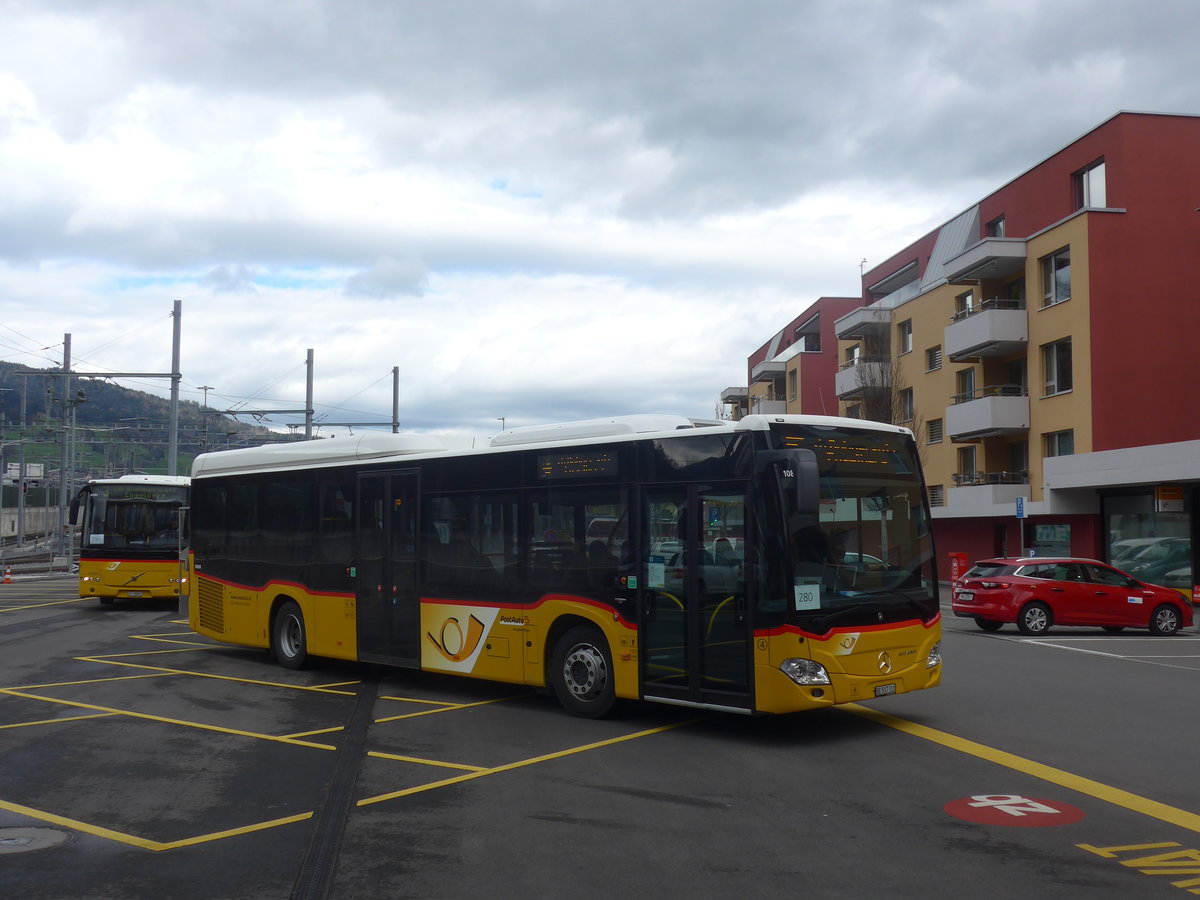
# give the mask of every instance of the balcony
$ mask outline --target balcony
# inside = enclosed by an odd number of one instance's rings
[[[721,392],[721,402],[724,404],[740,404],[744,405],[748,399],[748,389],[745,387],[728,387]]]
[[[838,340],[857,340],[886,332],[892,320],[892,308],[883,308],[879,303],[859,308],[838,319],[835,323],[835,330]]]
[[[835,376],[835,392],[840,399],[859,397],[872,390],[889,388],[891,381],[890,361],[880,358],[867,358],[863,357],[844,362]]]
[[[752,398],[750,402],[750,414],[755,415],[766,415],[787,414],[787,406],[786,401],[782,400]]]
[[[1027,256],[1025,240],[1012,238],[986,238],[945,262],[943,270],[948,283],[973,283],[978,281],[1004,279],[1024,270]]]
[[[1005,356],[1024,350],[1028,342],[1028,320],[1023,302],[1014,300],[990,299],[983,301],[980,305],[956,314],[951,325],[945,329],[944,342],[944,353],[953,361],[972,357]]]
[[[954,398],[955,404],[946,410],[946,430],[952,440],[967,440],[1024,433],[1029,430],[1030,416],[1030,404],[1026,389],[1019,385],[993,385]]]
[[[754,366],[751,372],[751,379],[752,383],[781,381],[784,377],[786,372],[786,361],[766,360]]]
[[[958,473],[953,476],[955,486],[947,492],[946,503],[947,515],[960,517],[964,516],[979,517],[1012,514],[1016,498],[1030,499],[1030,492],[1028,472],[990,472]]]
[[[1000,472],[986,472],[954,473],[952,477],[955,487],[994,485],[1027,485],[1029,481],[1029,471],[1010,472],[1002,471]]]

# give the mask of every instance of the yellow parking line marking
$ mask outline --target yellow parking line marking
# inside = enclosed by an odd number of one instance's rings
[[[134,711],[117,709],[71,700],[41,696],[11,689],[0,688],[1,694],[63,705],[136,718],[165,724],[176,725],[231,735],[254,738],[293,745],[331,751],[336,750],[334,746],[223,727],[209,724],[158,716]]]
[[[265,682],[256,678],[241,678],[234,676],[220,676],[206,672],[193,672],[184,668],[168,668],[164,666],[147,666],[139,665],[135,662],[124,662],[102,656],[75,656],[81,662],[99,662],[111,666],[125,666],[129,668],[145,668],[159,674],[179,674],[179,676],[192,676],[198,678],[210,678],[223,682],[235,682],[239,684],[255,684],[269,688],[281,688],[298,691],[311,691],[315,694],[330,694],[343,697],[354,697],[355,691],[337,691],[306,684],[284,684],[280,682]]]
[[[78,603],[88,598],[74,598],[64,600],[30,603],[20,606],[8,607],[0,608],[0,612],[9,612],[19,610],[24,610],[38,608],[48,606],[61,605],[67,603]],[[10,600],[4,602],[14,602]]]
[[[345,731],[344,726],[335,726],[333,727],[279,736],[290,740],[294,740],[300,738],[310,737],[318,735],[336,733]]]
[[[311,811],[296,815],[170,842],[160,842],[84,822],[0,799],[0,809],[48,823],[65,827],[98,837],[157,852],[185,847],[258,831],[311,819],[313,815]]]
[[[701,719],[695,718],[642,731],[510,763],[484,769],[440,781],[362,799],[356,802],[356,806],[366,806],[484,777],[570,756],[576,754],[657,734],[695,723]]]
[[[166,849],[166,845],[132,835],[18,804],[0,800],[0,809],[48,823],[65,827],[98,837],[150,850],[159,850]]]
[[[375,719],[373,724],[379,724],[444,712],[467,709],[497,703],[505,702],[527,696],[526,693],[470,703],[452,704],[444,704],[437,708]],[[405,702],[421,702],[428,703],[437,701],[422,701],[414,700],[410,701],[405,698],[391,697],[387,699]]]
[[[1060,786],[1191,831],[1200,832],[1200,815],[1180,809],[1056,768],[913,722],[895,717],[858,704],[845,704],[843,709],[886,726],[940,745],[1041,779]]]
[[[311,819],[313,815],[311,811],[305,813],[208,834],[161,844],[153,848],[157,850],[167,850],[180,848],[251,833]]]
[[[89,715],[82,715],[40,720],[27,722],[4,724],[0,726],[0,730],[14,728],[28,727],[40,725],[57,724],[82,720],[106,717],[114,715],[116,713],[96,713]]]
[[[448,706],[446,701],[390,695],[381,695],[376,699],[381,700],[430,705],[431,706],[444,707]]]
[[[475,766],[427,759],[375,751],[369,751],[367,755],[369,757],[447,768],[473,772],[484,772],[488,771],[486,767]]]
[[[20,685],[10,686],[7,690],[31,690],[58,687],[113,683],[121,681],[135,680],[160,677],[171,673],[161,672],[151,672],[146,674],[115,676],[111,677],[64,682],[35,684],[31,685]]]

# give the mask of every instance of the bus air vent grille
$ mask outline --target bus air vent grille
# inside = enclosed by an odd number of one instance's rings
[[[197,580],[198,606],[198,621],[201,628],[214,633],[224,633],[224,590],[222,584],[200,575]]]

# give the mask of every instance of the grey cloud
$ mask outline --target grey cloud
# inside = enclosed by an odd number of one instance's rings
[[[425,291],[428,275],[426,267],[420,260],[411,257],[400,259],[388,257],[377,260],[372,268],[356,274],[347,280],[346,289],[348,294],[382,299],[402,295],[419,296]]]

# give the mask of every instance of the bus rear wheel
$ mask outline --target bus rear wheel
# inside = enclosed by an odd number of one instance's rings
[[[611,655],[606,641],[599,630],[589,625],[579,625],[568,629],[556,643],[551,663],[550,680],[559,702],[572,715],[588,718],[597,718],[606,714],[612,707],[615,699],[615,687]]]
[[[279,664],[288,669],[300,669],[305,665],[308,656],[307,649],[306,630],[302,611],[294,601],[288,601],[279,608],[275,616],[272,629],[272,649]]]

